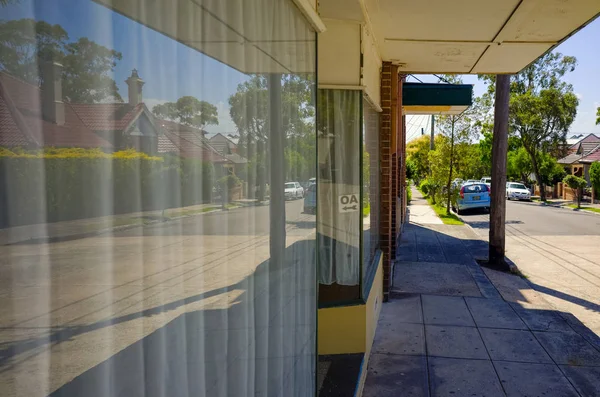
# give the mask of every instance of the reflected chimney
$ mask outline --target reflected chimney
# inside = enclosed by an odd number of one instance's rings
[[[128,100],[130,105],[135,106],[143,101],[142,96],[142,88],[145,82],[140,78],[136,69],[133,69],[130,77],[126,81],[128,88]]]
[[[64,125],[65,121],[65,106],[62,100],[62,70],[63,66],[59,63],[55,61],[50,61],[42,64],[42,85],[41,89],[42,93],[42,114],[44,119],[49,121],[58,125]]]

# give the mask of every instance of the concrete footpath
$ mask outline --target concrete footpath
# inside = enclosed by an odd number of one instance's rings
[[[600,338],[569,313],[556,311],[521,277],[480,267],[475,259],[485,255],[488,245],[468,226],[439,225],[422,206],[426,204],[419,192],[413,191],[414,200],[410,207],[410,221],[403,234],[394,271],[391,300],[383,305],[369,364],[368,374],[363,397],[408,396],[600,396]]]

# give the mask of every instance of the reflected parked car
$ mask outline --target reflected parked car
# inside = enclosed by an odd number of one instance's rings
[[[524,200],[531,201],[531,192],[523,183],[508,182],[506,188],[506,197],[508,200],[513,199],[520,200]]]
[[[453,204],[453,209],[460,215],[464,210],[473,209],[482,209],[488,212],[491,204],[490,193],[490,187],[483,183],[478,182],[476,183],[465,183],[460,189],[458,196]]]
[[[304,199],[304,206],[303,213],[316,214],[317,198],[317,185],[313,184],[308,187]]]
[[[304,190],[301,185],[297,182],[287,182],[289,183],[285,183],[285,200],[299,199],[304,197]]]

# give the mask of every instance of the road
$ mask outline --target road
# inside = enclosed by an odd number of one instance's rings
[[[506,228],[506,254],[519,268],[536,290],[548,301],[558,309],[573,314],[589,328],[600,335],[600,216],[592,213],[542,205],[535,203],[508,201],[507,205]],[[489,214],[469,213],[461,217],[484,239],[488,239],[489,227]]]
[[[314,338],[315,285],[314,250],[315,215],[302,214],[302,200],[286,202],[286,259],[278,263],[269,260],[269,206],[257,206],[203,214],[169,222],[86,238],[60,242],[20,244],[0,247],[0,376],[0,396],[45,396],[53,392],[60,396],[127,395],[127,390],[147,390],[147,395],[222,395],[238,387],[261,394],[268,385],[247,385],[238,371],[253,370],[254,366],[243,364],[250,360],[276,358],[268,363],[281,371],[281,378],[273,377],[273,382],[289,377],[294,358],[304,357],[307,366],[314,363],[314,348],[306,348]],[[156,391],[148,392],[149,380],[156,383]],[[191,360],[198,365],[198,373],[191,373]],[[97,387],[112,387],[101,394]]]

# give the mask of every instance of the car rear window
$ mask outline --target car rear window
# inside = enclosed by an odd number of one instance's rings
[[[512,183],[511,185],[510,183],[510,188],[519,189],[526,189],[526,187],[522,184]]]
[[[486,192],[488,187],[484,184],[472,184],[470,185],[465,185],[463,188],[465,193],[475,193]]]
[[[296,187],[295,183],[286,183],[285,186],[285,188],[294,188]]]

